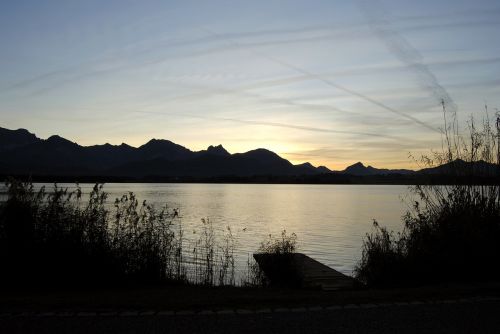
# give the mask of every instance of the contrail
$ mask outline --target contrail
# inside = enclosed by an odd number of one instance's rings
[[[249,51],[258,56],[262,57],[270,61],[281,65],[301,74],[306,75],[339,90],[343,91],[349,94],[357,97],[373,104],[381,108],[398,115],[408,119],[422,126],[435,132],[442,133],[432,126],[412,116],[390,107],[381,102],[367,96],[363,94],[348,88],[335,83],[334,82],[319,75],[310,72],[291,64],[276,58],[257,52],[253,50]],[[226,39],[227,41],[236,46],[241,46],[238,42],[231,39]],[[218,34],[205,28],[201,29],[213,35],[218,36]]]
[[[300,130],[313,132],[358,135],[390,139],[400,141],[405,140],[400,137],[383,134],[366,132],[350,131],[321,128],[307,126],[303,126],[285,123],[277,122],[260,121],[252,120],[247,120],[232,118],[209,116],[204,116],[181,113],[161,112],[149,111],[133,110],[132,112],[144,114],[167,116],[169,115],[199,119],[208,120],[223,121],[251,125],[259,125]]]
[[[292,99],[270,97],[259,94],[249,92],[246,90],[262,86],[259,84],[251,84],[235,88],[230,88],[216,87],[218,88],[200,86],[204,91],[197,93],[175,96],[163,100],[163,102],[167,101],[188,100],[199,97],[216,94],[233,94],[252,98],[264,103],[271,103],[291,106],[302,109],[311,110],[334,111],[343,114],[350,114],[361,118],[363,115],[357,112],[338,108],[330,105],[320,104],[313,104],[296,102]],[[277,82],[275,81],[282,82],[281,78],[280,80],[266,82],[270,85]],[[199,84],[193,87],[200,87]]]
[[[432,126],[412,116],[391,107],[387,106],[387,105],[368,96],[358,92],[346,87],[340,85],[330,80],[319,75],[314,74],[297,67],[288,63],[282,61],[275,58],[267,57],[282,65],[301,73],[305,75],[309,75],[326,84],[330,86],[362,99],[375,105],[390,112],[394,113],[407,119],[426,128],[436,132],[441,133],[441,132]]]
[[[384,9],[381,3],[376,0],[358,0],[372,30],[386,45],[390,52],[416,74],[422,87],[431,93],[438,103],[444,102],[451,111],[455,112],[457,108],[455,103],[444,87],[440,84],[437,78],[423,61],[422,55],[401,35],[392,29],[387,17],[387,13]]]
[[[107,69],[95,70],[91,70],[86,73],[71,75],[81,69],[89,68],[93,65],[98,65],[103,62],[108,62],[116,60],[110,56],[101,60],[96,59],[80,63],[73,66],[57,70],[47,72],[25,79],[15,82],[5,87],[0,87],[0,93],[6,92],[27,86],[39,82],[43,82],[45,79],[67,74],[69,77],[49,87],[43,88],[32,93],[31,95],[36,95],[63,85],[68,82],[76,81],[83,78],[101,74],[105,72],[114,72],[134,67],[129,65],[113,65]],[[246,43],[237,47],[228,45],[211,47],[203,50],[193,51],[176,55],[170,55],[158,57],[144,61],[135,66],[138,68],[162,63],[170,59],[182,59],[186,57],[195,57],[208,55],[225,51],[230,51],[234,49],[251,48],[273,45],[301,43],[335,39],[344,34],[348,34],[348,32],[330,27],[330,32],[315,36],[297,37],[286,39],[276,39],[267,41],[253,42]],[[197,45],[226,39],[229,37],[222,37],[218,35],[201,37],[190,40],[170,41],[156,45],[151,47],[147,47],[142,50],[135,52],[134,56],[142,56],[162,47],[172,48]],[[307,32],[317,30],[326,30],[328,26],[312,26],[300,28],[289,29],[289,33],[298,32]],[[275,31],[252,32],[240,33],[244,36],[273,34],[273,32],[280,33],[286,33],[287,30],[277,30]]]
[[[261,95],[247,93],[247,91],[257,89],[280,86],[295,83],[316,79],[316,76],[301,74],[282,78],[265,80],[238,86],[230,89],[226,88],[219,88],[196,86],[196,88],[200,88],[204,91],[188,94],[175,96],[162,100],[169,101],[192,99],[199,97],[209,96],[213,94],[227,93],[244,94],[248,96],[259,97],[269,100],[276,100],[285,101],[285,99],[268,98]],[[334,76],[365,74],[369,72],[373,73],[399,70],[407,67],[404,65],[388,65],[382,66],[360,67],[323,74],[321,78],[328,78]],[[500,62],[500,57],[494,57],[490,58],[484,58],[457,60],[451,60],[436,62],[432,65],[441,66],[447,66],[485,64],[497,63]],[[323,108],[329,108],[340,112],[361,115],[352,111],[343,110],[332,106],[314,105]],[[303,105],[308,107],[313,105]]]
[[[202,44],[222,40],[228,40],[232,38],[243,38],[255,36],[279,35],[295,33],[310,32],[330,32],[325,34],[313,36],[244,43],[238,43],[238,49],[262,47],[262,46],[310,42],[335,39],[343,36],[352,38],[353,34],[361,34],[351,30],[360,25],[354,24],[345,29],[330,25],[319,25],[296,28],[290,28],[244,32],[238,33],[219,34],[215,36],[210,36],[200,37],[189,40],[171,40],[147,47],[134,53],[134,56],[142,56],[162,47],[166,47],[171,48]],[[113,66],[109,68],[101,70],[94,70],[90,69],[92,65],[98,65],[104,61],[113,61],[117,59],[108,57],[103,60],[96,59],[74,65],[70,67],[58,70],[42,73],[33,77],[18,81],[4,87],[0,87],[0,94],[6,92],[27,86],[39,82],[43,82],[45,79],[67,74],[68,78],[52,85],[35,91],[29,95],[36,95],[45,92],[63,85],[69,82],[77,81],[83,78],[99,75],[106,72],[115,72],[127,69],[135,65],[129,65]],[[164,56],[139,63],[136,67],[142,67],[164,62],[169,59],[201,56],[226,51],[230,51],[236,49],[234,45],[230,46],[219,46],[175,56]],[[484,21],[476,20],[447,23],[440,22],[429,25],[417,25],[401,28],[405,30],[432,29],[440,27],[477,25],[484,24],[498,24],[497,20]],[[83,67],[91,70],[83,74],[72,74],[82,69]],[[432,17],[417,17],[416,20],[434,18]],[[126,47],[138,45],[140,43],[132,43]],[[409,18],[394,18],[396,20],[413,19]]]

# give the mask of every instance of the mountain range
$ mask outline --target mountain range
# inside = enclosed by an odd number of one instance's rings
[[[205,178],[226,176],[245,177],[264,175],[286,176],[336,174],[359,176],[390,175],[412,175],[416,173],[437,174],[446,172],[451,166],[444,165],[435,168],[416,171],[401,169],[378,169],[371,166],[365,166],[360,162],[354,164],[341,171],[333,171],[324,166],[316,167],[309,163],[295,165],[271,151],[261,148],[242,153],[230,154],[222,145],[210,146],[205,150],[194,151],[170,141],[161,139],[152,139],[144,145],[136,148],[123,143],[119,145],[103,144],[105,145],[83,146],[56,135],[42,140],[26,129],[11,130],[0,127],[0,175],[100,176],[107,176],[131,178],[158,177],[188,177]],[[480,168],[495,168],[485,165]]]
[[[126,144],[116,145],[109,144],[89,146],[83,146],[56,135],[51,136],[47,139],[40,139],[34,134],[24,129],[12,130],[0,128],[0,173],[4,175],[32,174],[43,175],[106,175],[130,177],[159,176],[182,176],[205,177],[232,175],[236,176],[271,175],[306,175],[332,172],[327,167],[315,167],[308,163],[294,165],[287,160],[282,158],[275,153],[265,149],[258,149],[242,153],[230,154],[221,145],[215,146],[209,146],[206,150],[198,151],[192,151],[187,148],[167,140],[159,139],[152,139],[144,145],[136,148]]]

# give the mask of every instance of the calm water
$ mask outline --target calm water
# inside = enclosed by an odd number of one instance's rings
[[[372,222],[375,218],[379,223],[395,230],[401,230],[401,217],[407,208],[402,199],[408,194],[407,186],[381,185],[286,185],[234,184],[134,184],[106,184],[104,188],[109,194],[110,201],[132,190],[140,200],[145,200],[159,207],[166,204],[172,208],[179,208],[182,223],[187,239],[194,240],[198,235],[192,232],[200,230],[201,218],[209,218],[220,232],[227,226],[231,227],[237,241],[236,257],[237,267],[240,271],[246,268],[247,256],[257,250],[260,244],[270,233],[277,235],[284,229],[297,234],[300,251],[346,274],[350,274],[361,254],[362,239],[372,228]],[[82,189],[87,193],[93,185],[83,184]],[[72,189],[73,184],[59,184]]]

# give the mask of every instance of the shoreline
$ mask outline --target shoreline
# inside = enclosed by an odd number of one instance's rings
[[[108,183],[125,184],[227,184],[256,185],[392,185],[411,186],[424,185],[441,186],[461,184],[466,185],[495,185],[500,184],[500,178],[478,178],[473,180],[465,178],[458,180],[452,178],[448,179],[440,174],[429,178],[425,177],[420,178],[404,177],[400,178],[392,176],[354,176],[341,180],[326,180],[304,179],[297,178],[291,179],[282,179],[273,177],[269,179],[237,178],[192,178],[183,179],[173,178],[155,178],[151,179],[145,178],[126,178],[78,176],[59,177],[19,176],[15,176],[16,179],[24,182],[45,183],[73,183],[104,184]],[[10,176],[0,175],[0,183],[4,183],[9,182]]]

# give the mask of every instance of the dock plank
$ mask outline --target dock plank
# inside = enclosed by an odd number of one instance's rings
[[[330,290],[351,289],[357,286],[357,281],[352,277],[346,275],[302,253],[282,254],[276,254],[256,253],[254,257],[259,266],[270,280],[279,281],[276,285],[286,283],[287,277],[302,288],[319,288],[325,290]],[[284,275],[279,275],[280,271]]]

